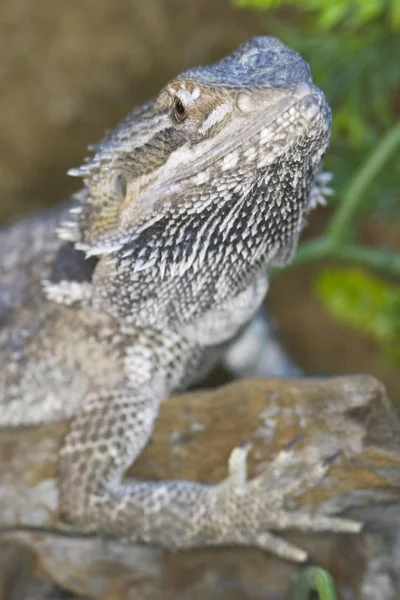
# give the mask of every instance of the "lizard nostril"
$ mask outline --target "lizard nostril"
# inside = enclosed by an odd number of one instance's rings
[[[245,93],[240,93],[237,98],[237,106],[239,110],[245,113],[254,112],[252,111],[256,110],[256,105],[253,99],[249,94]]]

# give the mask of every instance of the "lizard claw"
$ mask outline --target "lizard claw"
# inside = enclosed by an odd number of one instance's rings
[[[252,447],[251,442],[245,442],[234,448],[231,453],[228,460],[228,476],[227,480],[230,484],[237,485],[244,485],[247,479],[247,457]]]
[[[305,439],[305,434],[299,434],[296,436],[289,442],[283,447],[283,451],[290,452],[296,444]]]
[[[231,543],[256,546],[262,549],[271,551],[284,558],[300,562],[306,561],[308,556],[306,552],[270,532],[290,529],[350,533],[357,533],[361,531],[362,523],[329,515],[307,512],[303,509],[288,510],[295,500],[314,488],[328,472],[331,465],[342,451],[337,451],[311,465],[302,459],[297,453],[292,451],[293,446],[305,436],[300,435],[295,438],[274,456],[272,460],[259,476],[251,480],[247,481],[247,457],[252,445],[247,443],[235,448],[231,453],[228,464],[228,476],[221,486],[217,486],[219,502],[215,504],[219,511],[212,518],[221,528],[222,543]]]
[[[344,450],[340,449],[324,458],[323,462],[324,466],[329,466],[344,452],[342,451]]]

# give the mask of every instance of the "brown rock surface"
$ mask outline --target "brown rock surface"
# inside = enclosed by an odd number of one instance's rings
[[[207,482],[217,481],[225,475],[227,458],[234,445],[247,440],[254,444],[250,459],[250,476],[259,473],[272,454],[300,433],[305,437],[296,445],[300,468],[341,448],[343,452],[319,487],[300,498],[300,504],[322,512],[339,512],[346,509],[346,515],[363,520],[375,529],[359,536],[290,533],[288,538],[307,549],[315,562],[330,570],[343,598],[393,600],[400,591],[400,566],[398,556],[400,541],[400,425],[397,413],[391,408],[381,384],[369,375],[320,380],[251,380],[239,382],[208,392],[194,392],[172,398],[163,406],[152,441],[129,475],[142,478],[187,478]],[[291,580],[298,567],[253,549],[208,549],[174,553],[86,536],[71,530],[62,534],[57,529],[56,458],[67,424],[0,432],[0,523],[4,529],[3,544],[17,541],[34,550],[38,560],[37,574],[47,573],[52,580],[75,593],[94,598],[192,599],[217,598],[225,599],[286,598]]]

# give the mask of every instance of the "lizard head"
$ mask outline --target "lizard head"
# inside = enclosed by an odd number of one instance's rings
[[[86,164],[69,172],[84,179],[86,185],[79,198],[82,205],[76,209],[75,222],[61,231],[61,235],[73,241],[89,254],[113,253],[134,242],[144,231],[156,228],[158,237],[173,222],[182,242],[183,221],[194,223],[196,216],[224,211],[235,202],[238,207],[248,205],[249,200],[261,211],[261,199],[265,203],[263,221],[270,224],[281,222],[287,239],[279,245],[293,246],[310,203],[310,190],[329,140],[331,119],[330,111],[323,94],[313,83],[308,65],[298,54],[273,37],[258,37],[250,40],[216,64],[191,69],[181,74],[167,84],[156,98],[133,112],[96,149],[96,153]]]

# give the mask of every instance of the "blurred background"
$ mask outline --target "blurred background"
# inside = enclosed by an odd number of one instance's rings
[[[65,175],[67,168],[81,164],[89,144],[99,140],[107,128],[111,128],[132,108],[157,93],[166,80],[188,67],[215,61],[255,34],[273,34],[301,53],[311,65],[315,81],[325,92],[334,112],[333,141],[324,166],[335,175],[331,184],[335,192],[326,208],[318,208],[312,215],[294,266],[276,273],[267,303],[275,320],[277,332],[294,359],[308,374],[321,375],[367,372],[376,375],[387,385],[391,398],[400,404],[400,76],[400,6],[398,0],[305,0],[301,2],[270,0],[71,0],[62,3],[51,0],[4,0],[0,5],[0,224],[34,213],[67,198],[78,183]]]

